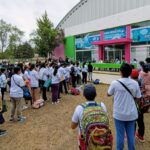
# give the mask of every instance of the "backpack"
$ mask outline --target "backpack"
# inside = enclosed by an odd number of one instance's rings
[[[90,104],[85,104],[87,103],[80,105],[84,108],[82,120],[81,123],[82,121],[81,127],[82,125],[81,133],[85,143],[85,145],[83,148],[83,150],[112,150],[112,144],[113,142],[111,130],[109,128],[109,121],[108,117],[106,113],[101,106],[101,104],[94,103]]]
[[[96,84],[100,84],[100,80],[98,79],[97,79],[92,83]]]
[[[71,94],[76,96],[81,94],[80,93],[76,88],[75,88],[71,88]]]
[[[73,76],[75,75],[75,69],[73,65],[71,68],[71,70],[70,75]]]

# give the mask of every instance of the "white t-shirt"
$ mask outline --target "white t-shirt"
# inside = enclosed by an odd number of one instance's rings
[[[55,76],[54,75],[54,69],[53,71],[50,76],[51,76],[51,78],[52,82],[51,80],[52,84],[56,84],[60,83],[61,79],[61,74],[60,76],[59,70]]]
[[[0,87],[2,88],[6,88],[7,82],[6,75],[3,73],[0,77]]]
[[[113,117],[118,120],[125,121],[132,121],[137,119],[138,118],[138,114],[134,99],[133,98],[129,92],[117,81],[113,81],[110,86],[108,92],[109,95],[114,95],[113,113]],[[122,82],[128,87],[128,88],[132,93],[134,97],[139,98],[141,97],[141,92],[139,86],[137,82],[129,78],[122,78],[118,80]]]
[[[79,124],[82,129],[81,124],[83,123],[81,123],[83,115],[84,108],[80,105],[79,104],[76,108],[72,118],[72,122],[76,123],[80,123]],[[105,104],[101,102],[101,106],[106,113],[107,111]],[[96,101],[91,101],[93,102],[86,102],[86,104],[96,103],[94,102]]]
[[[25,84],[23,78],[19,75],[16,74],[12,76],[11,79],[11,84],[10,93],[10,97],[17,98],[22,98],[23,96],[23,91],[21,87],[23,87]]]
[[[38,88],[39,86],[39,75],[37,71],[36,70],[32,70],[30,73],[31,85],[32,88]]]

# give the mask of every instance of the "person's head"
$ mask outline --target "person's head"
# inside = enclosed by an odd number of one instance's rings
[[[33,64],[31,64],[30,68],[31,72],[34,68],[35,70],[35,65]]]
[[[20,74],[21,72],[21,68],[17,66],[17,67],[14,68],[14,74]]]
[[[96,89],[94,85],[92,84],[89,84],[85,85],[84,89],[83,94],[87,101],[94,101],[96,96],[97,96],[96,91]]]
[[[142,68],[144,73],[148,73],[149,71],[148,65],[143,65]]]
[[[53,74],[55,77],[57,73],[59,68],[57,64],[54,68],[54,72]]]
[[[86,62],[83,63],[83,69],[86,64]]]
[[[150,61],[150,57],[145,59],[146,63],[148,63],[149,65]]]
[[[124,65],[123,63],[120,69],[121,75],[123,78],[127,78],[131,75],[132,71],[132,68],[129,64],[125,63]]]
[[[28,66],[26,66],[25,65],[24,70],[28,70]]]
[[[45,68],[45,63],[42,63],[40,68]]]
[[[145,65],[144,61],[140,61],[139,63],[141,67],[144,65]]]
[[[0,72],[1,70],[1,73],[5,73],[5,68],[1,68]]]
[[[131,74],[131,78],[135,80],[137,80],[139,76],[139,73],[137,69],[133,69]]]
[[[90,60],[89,62],[89,66],[91,64]]]

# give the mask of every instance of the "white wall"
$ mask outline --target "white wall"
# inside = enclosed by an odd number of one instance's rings
[[[136,9],[125,12],[118,14],[103,18],[88,22],[78,25],[71,27],[65,29],[65,34],[66,38],[68,36],[81,34],[90,32],[102,30],[119,26],[128,25],[126,24],[131,24],[144,21],[150,20],[150,5],[149,5],[147,6],[146,6]]]

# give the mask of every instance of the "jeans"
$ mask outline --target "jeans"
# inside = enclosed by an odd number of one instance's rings
[[[87,72],[82,72],[82,82],[83,84],[87,84]]]
[[[124,142],[125,132],[126,132],[128,144],[128,150],[135,150],[135,122],[137,121],[122,121],[115,119],[116,135],[116,150],[123,150],[124,148]]]
[[[91,81],[92,81],[92,72],[88,72],[88,80]]]

